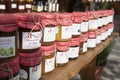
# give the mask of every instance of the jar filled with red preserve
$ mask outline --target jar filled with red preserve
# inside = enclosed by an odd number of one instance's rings
[[[57,27],[56,14],[52,13],[39,13],[40,18],[42,26],[44,27],[43,32],[42,45],[43,46],[47,46],[51,45],[55,42],[57,31],[58,30]]]
[[[65,42],[56,42],[56,66],[62,66],[66,65],[69,61],[68,54],[69,52],[70,42],[66,41],[67,42],[63,41]]]
[[[42,65],[42,74],[46,74],[52,72],[55,68],[55,50],[56,52],[55,44],[48,46],[41,46],[41,48],[44,53],[43,52]]]
[[[18,55],[18,47],[17,34],[18,24],[18,20],[14,15],[10,14],[0,14],[0,61],[3,60],[3,62],[5,58],[5,60],[11,58],[12,58]]]
[[[39,48],[39,52],[38,50],[37,52],[28,54],[24,53],[19,53],[20,59],[20,80],[40,80],[41,76],[41,71],[42,67],[41,69],[42,58],[42,54],[43,54],[41,50]]]
[[[20,68],[19,61],[19,57],[15,57],[17,58],[14,58],[6,62],[2,63],[0,63],[0,80],[19,80],[19,74]]]
[[[30,14],[24,13],[20,13],[22,14],[14,14],[18,17],[19,21],[19,24],[18,22],[19,26],[19,35],[18,33],[19,39],[19,51],[22,52],[29,53],[38,51],[41,45],[42,35],[42,30],[43,30],[41,25],[40,24],[39,16],[37,14],[33,13],[28,13]]]
[[[70,41],[70,40],[72,36],[71,32],[72,20],[72,14],[70,13],[60,13],[56,15],[56,19],[58,24],[57,28],[58,26],[58,31],[56,37],[56,41]]]

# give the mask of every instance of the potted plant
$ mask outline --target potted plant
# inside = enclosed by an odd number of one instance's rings
[[[114,40],[113,42],[111,42],[109,46],[104,49],[97,57],[96,64],[96,73],[95,71],[96,80],[100,80],[100,78],[104,68],[105,68],[108,63],[107,60],[109,53],[109,52],[114,44]]]

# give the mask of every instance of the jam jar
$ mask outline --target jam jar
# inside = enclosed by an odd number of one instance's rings
[[[14,58],[6,62],[2,63],[0,63],[0,80],[19,80],[19,74],[20,68],[19,61],[19,57],[15,57],[17,58]]]
[[[32,11],[32,4],[33,0],[26,0],[25,8],[27,13],[33,12]]]
[[[55,68],[55,50],[56,52],[55,44],[53,44],[49,46],[41,46],[41,50],[45,53],[43,53],[42,64],[42,74],[44,74],[52,72]]]
[[[55,41],[56,36],[57,32],[57,27],[56,14],[54,13],[39,13],[39,14],[41,21],[41,25],[44,27],[43,32],[42,45],[43,46],[47,46],[52,45]]]
[[[58,31],[56,37],[56,41],[69,41],[70,40],[72,36],[71,32],[72,20],[72,14],[70,13],[60,13],[56,15],[56,19],[58,24]]]
[[[88,32],[85,32],[81,34],[80,37],[80,51],[79,49],[80,53],[79,51],[80,55],[86,53],[88,49],[87,47],[88,37]]]
[[[79,40],[80,37],[75,37],[77,38],[72,38],[70,41],[70,46],[68,55],[69,59],[76,59],[79,55],[80,42],[80,38]]]
[[[15,14],[19,19],[19,24],[18,22],[19,26],[19,35],[18,33],[19,39],[19,48],[20,52],[31,53],[29,52],[34,52],[38,51],[41,45],[42,35],[42,31],[43,33],[41,25],[39,25],[40,22],[37,14],[28,13],[30,14],[24,13],[20,13],[22,14]]]
[[[67,42],[63,41],[65,42],[56,42],[56,66],[62,66],[66,65],[69,61],[68,54],[69,52],[70,42],[66,41]]]
[[[0,61],[8,58],[12,58],[16,56],[17,56],[18,52],[18,48],[17,35],[18,23],[17,25],[18,21],[18,20],[14,15],[10,14],[0,14]]]
[[[7,13],[7,8],[6,1],[4,0],[0,0],[0,13]]]
[[[40,80],[41,76],[41,69],[42,57],[43,53],[40,48],[38,52],[37,50],[37,52],[28,54],[24,53],[19,53],[20,59],[20,80]]]
[[[18,12],[20,13],[24,13],[25,11],[25,0],[18,0]]]
[[[81,13],[79,12],[73,12],[73,23],[71,29],[72,34],[72,38],[74,38],[79,37],[81,32],[80,33],[81,22],[82,24]]]

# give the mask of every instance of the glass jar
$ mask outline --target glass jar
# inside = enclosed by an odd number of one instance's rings
[[[0,0],[0,13],[6,13],[7,12],[6,8],[7,10],[6,4],[7,4],[5,0]]]
[[[19,38],[19,50],[20,52],[29,53],[38,51],[41,45],[42,35],[42,27],[40,25],[36,24],[36,22],[40,23],[39,22],[37,19],[39,18],[35,18],[38,16],[35,14],[30,13],[32,14],[28,13],[30,14],[25,13],[27,14],[16,14],[16,15],[19,19],[19,28],[20,26],[19,31],[19,36],[18,34]],[[33,14],[34,16],[34,18],[37,20],[35,21],[33,20]]]
[[[26,12],[25,9],[25,0],[19,0],[18,3],[18,11],[19,13],[23,13]]]
[[[41,46],[42,51],[44,51],[44,53],[42,61],[42,74],[44,74],[52,72],[55,68],[55,44],[48,46]]]
[[[25,9],[26,7],[26,12],[28,13],[32,12],[32,4],[33,0],[26,0]]]
[[[20,72],[19,58],[17,57],[15,58],[13,58],[13,59],[3,63],[0,63],[0,80],[19,80],[19,70]]]
[[[22,79],[23,80],[40,80],[41,76],[41,68],[42,56],[43,54],[41,50],[39,48],[39,51],[35,53],[25,54],[27,53],[19,53],[20,59],[20,80]]]
[[[56,37],[56,41],[69,41],[70,40],[72,36],[71,32],[72,20],[72,15],[69,13],[60,13],[56,15],[58,17],[56,17],[58,24],[58,31]]]
[[[18,52],[18,45],[17,38],[17,34],[18,24],[17,26],[18,20],[15,16],[7,14],[0,14],[1,19],[0,24],[0,60],[3,60],[8,58],[12,58],[16,56],[17,56]]]
[[[67,56],[69,52],[70,42],[66,41],[68,42],[56,42],[56,52],[57,50],[56,55],[56,66],[62,66],[66,65],[69,61],[69,60],[68,56]]]
[[[39,14],[41,21],[41,23],[44,28],[43,33],[42,46],[48,46],[54,44],[56,36],[57,30],[57,23],[55,18],[56,16],[56,14],[52,13],[54,14],[50,13],[41,13]]]
[[[70,42],[71,45],[70,46],[68,55],[69,59],[76,59],[79,55],[80,42],[80,38],[79,40],[80,37],[76,37],[78,38],[72,38]]]

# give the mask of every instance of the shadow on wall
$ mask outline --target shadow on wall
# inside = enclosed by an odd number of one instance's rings
[[[109,60],[109,62],[107,66],[104,70],[103,75],[102,73],[103,77],[102,75],[101,80],[120,80],[120,60],[116,61],[118,60]]]

